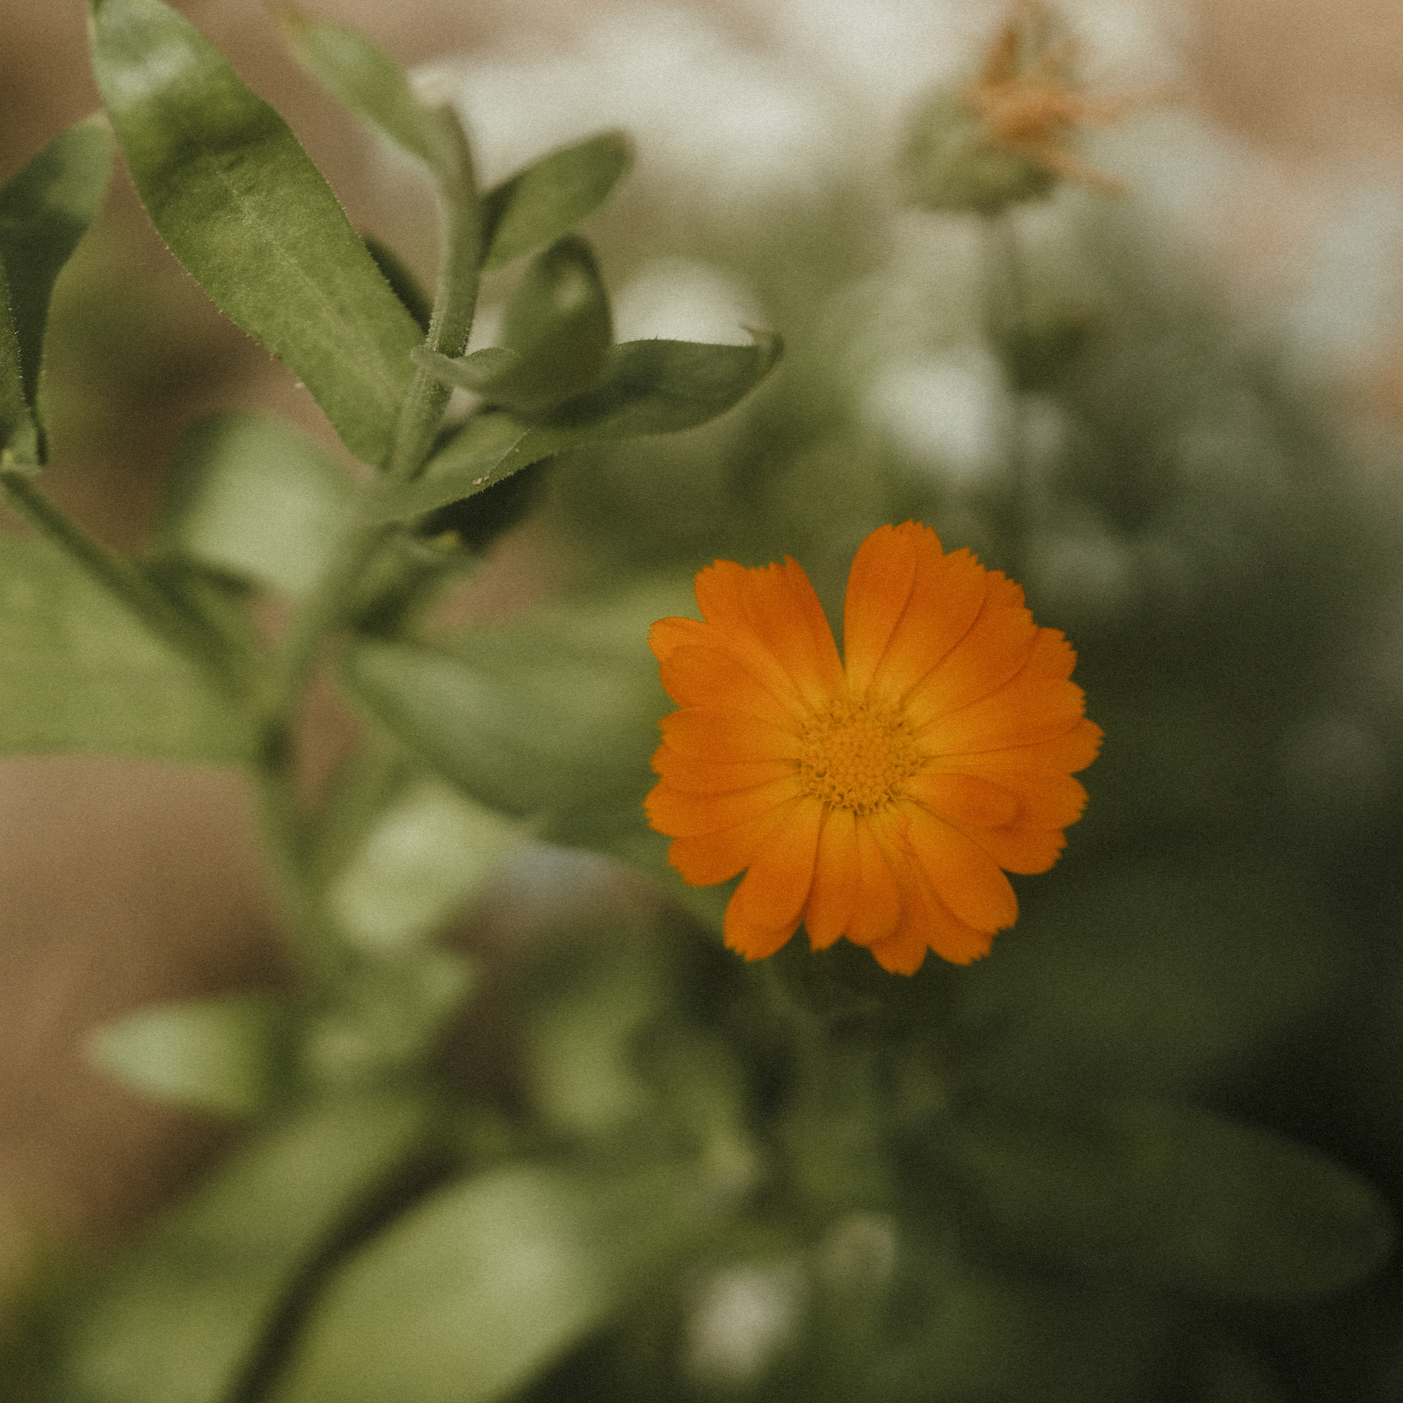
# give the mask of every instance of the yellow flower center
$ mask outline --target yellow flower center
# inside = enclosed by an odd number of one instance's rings
[[[904,781],[917,770],[920,760],[900,712],[890,709],[879,711],[835,701],[827,716],[818,719],[803,732],[804,752],[800,760],[800,775],[807,791],[829,806],[848,809],[858,814],[869,814],[890,804],[900,794]]]

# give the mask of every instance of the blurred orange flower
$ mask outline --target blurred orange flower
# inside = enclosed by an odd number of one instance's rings
[[[1081,161],[1065,144],[1083,124],[1116,120],[1132,103],[1128,99],[1091,97],[1082,92],[1068,73],[1077,46],[1071,38],[1048,44],[1044,35],[1051,23],[1051,11],[1038,0],[1024,0],[996,37],[981,73],[967,89],[967,102],[979,116],[990,144],[1018,155],[1052,175],[1113,193],[1125,188],[1120,180]]]
[[[1004,872],[1037,873],[1052,867],[1087,796],[1072,775],[1095,758],[1102,732],[1084,717],[1083,692],[1069,680],[1076,656],[1060,632],[1035,625],[1017,584],[980,566],[967,550],[946,554],[932,529],[911,521],[875,530],[859,548],[849,577],[844,614],[845,662],[811,585],[796,561],[752,570],[724,560],[698,573],[695,592],[704,620],[664,618],[650,632],[664,687],[681,709],[662,719],[664,739],[652,762],[661,779],[645,801],[653,828],[674,838],[668,859],[689,885],[710,885],[746,873],[727,905],[725,943],[751,960],[774,954],[804,921],[813,949],[827,948],[843,936],[870,949],[884,969],[913,974],[929,950],[964,964],[989,952],[993,933],[1014,924],[1018,903]]]

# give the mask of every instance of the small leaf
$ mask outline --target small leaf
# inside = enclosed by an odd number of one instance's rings
[[[633,162],[631,141],[622,132],[605,132],[578,144],[546,155],[484,196],[485,249],[484,269],[495,269],[532,250],[554,242],[601,205]]]
[[[342,532],[353,494],[352,482],[336,461],[305,435],[280,419],[252,412],[234,411],[213,414],[198,422],[181,444],[168,486],[157,537],[158,550],[291,597],[304,596],[318,581]]]
[[[53,141],[0,188],[0,261],[7,284],[25,402],[38,426],[37,404],[45,331],[53,288],[60,273],[100,209],[110,178],[113,142],[107,123],[100,114],[81,120]],[[0,390],[0,448],[6,444],[4,390]],[[0,346],[0,382],[4,377],[5,349]]]
[[[1062,1120],[1015,1118],[1013,1113],[973,1115],[944,1128],[938,1140],[966,1180],[973,1205],[1004,1247],[1156,1284],[1250,1299],[1284,1301],[1334,1293],[1360,1281],[1383,1262],[1391,1247],[1393,1231],[1388,1205],[1370,1185],[1313,1149],[1192,1107],[1164,1102],[1128,1101],[1091,1106]]]
[[[0,655],[7,661],[0,673],[0,754],[111,753],[182,762],[242,762],[252,753],[250,723],[211,692],[200,672],[155,637],[46,542],[0,534]]]
[[[425,1132],[425,1109],[411,1099],[361,1096],[320,1104],[261,1131],[108,1269],[65,1327],[60,1354],[67,1396],[89,1403],[221,1403],[232,1396],[259,1352],[292,1283],[347,1219],[411,1157]]]
[[[416,776],[385,808],[341,871],[331,881],[327,894],[328,907],[348,940],[362,950],[385,953],[410,947],[434,933],[452,913],[483,889],[504,857],[522,841],[522,834],[431,776]]]
[[[492,395],[514,408],[527,411],[560,402],[595,385],[604,375],[614,339],[607,293],[588,243],[568,234],[538,256],[506,305],[502,334],[503,345],[517,354],[521,361],[513,373],[499,377],[492,387]]]
[[[285,38],[298,62],[351,112],[377,134],[420,162],[429,172],[438,175],[451,168],[453,153],[444,143],[439,118],[417,100],[401,67],[375,43],[351,28],[303,14],[291,6],[278,5],[275,12]]]
[[[531,819],[540,835],[554,841],[602,847],[645,824],[641,802],[654,780],[648,762],[657,744],[657,720],[668,708],[647,643],[647,629],[653,619],[685,609],[685,586],[671,581],[544,611],[533,619],[472,629],[451,653],[408,643],[360,642],[347,651],[344,673],[353,692],[404,745],[473,798],[514,817]]]
[[[484,1403],[512,1396],[554,1359],[600,1326],[672,1262],[719,1216],[720,1204],[694,1165],[664,1162],[601,1175],[562,1165],[512,1165],[441,1189],[365,1246],[334,1276],[295,1345],[287,1369],[269,1395],[270,1403],[379,1403],[401,1399],[422,1403]]]
[[[268,998],[250,995],[162,1004],[143,1008],[98,1027],[89,1038],[89,1056],[94,1063],[126,1086],[164,1101],[230,1116],[249,1115],[267,1108],[278,1098],[289,1070],[291,1029],[287,1006]]]
[[[93,70],[138,192],[154,225],[174,254],[225,314],[292,369],[306,385],[353,454],[370,464],[382,460],[414,371],[407,352],[422,339],[413,319],[383,278],[326,183],[279,115],[248,88],[201,32],[159,0],[89,0]]]
[[[421,479],[385,499],[382,510],[387,521],[418,515],[486,489],[519,469],[565,450],[593,442],[678,431],[701,425],[730,409],[765,377],[781,355],[782,343],[778,336],[765,336],[750,347],[649,339],[614,347],[603,382],[534,418],[516,413],[476,417],[430,461]],[[493,459],[493,452],[516,431],[516,445]]]
[[[521,366],[521,357],[516,351],[501,347],[486,347],[461,357],[451,358],[430,350],[426,347],[419,347],[412,354],[414,361],[444,384],[482,394],[489,393],[497,382],[509,376]]]

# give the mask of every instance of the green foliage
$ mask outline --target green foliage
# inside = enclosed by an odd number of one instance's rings
[[[123,1016],[94,1030],[89,1043],[89,1060],[128,1087],[160,1100],[228,1116],[248,1116],[275,1106],[286,1088],[291,1057],[289,1010],[276,1000],[258,996],[233,996],[224,998],[153,1005]]]
[[[187,434],[173,465],[156,537],[159,553],[295,599],[306,595],[324,573],[350,512],[354,486],[339,464],[303,434],[277,418],[246,412],[225,412],[204,418]]]
[[[715,1214],[715,1201],[696,1165],[662,1162],[613,1169],[547,1163],[507,1166],[441,1190],[408,1212],[349,1261],[325,1293],[271,1398],[278,1403],[305,1403],[331,1397],[349,1403],[484,1403],[509,1396],[560,1353],[596,1327],[682,1254]]]
[[[108,187],[112,155],[112,137],[103,118],[95,116],[81,121],[57,138],[0,188],[0,451],[8,450],[17,463],[43,462],[42,428],[38,401],[45,330],[54,283],[95,216]]]
[[[0,536],[0,650],[8,661],[0,674],[0,754],[39,754],[78,752],[122,754],[187,763],[226,763],[246,760],[253,744],[249,719],[214,692],[202,671],[159,638],[45,542]]]
[[[293,1284],[361,1208],[411,1161],[425,1134],[425,1106],[412,1097],[360,1096],[306,1107],[266,1127],[121,1259],[110,1266],[71,1319],[65,1344],[65,1386],[76,1403],[220,1403],[260,1365],[259,1348]]]
[[[158,0],[93,0],[89,7],[93,70],[133,181],[155,227],[183,265],[229,318],[265,346],[303,381],[352,453],[367,463],[379,463],[389,449],[392,428],[413,373],[407,353],[421,338],[412,318],[385,282],[330,190],[282,119],[241,81],[214,47],[189,22]]]
[[[961,1173],[976,1210],[1005,1250],[1052,1257],[1094,1272],[1128,1276],[1149,1284],[1271,1301],[1323,1295],[1349,1288],[1378,1268],[1393,1247],[1390,1209],[1373,1188],[1320,1154],[1280,1137],[1183,1105],[1148,1101],[1079,1106],[1061,1122],[1026,1106],[997,1108],[957,1118],[940,1145]]]
[[[622,132],[607,132],[547,155],[488,192],[484,199],[485,269],[495,269],[562,236],[599,207],[630,168],[633,159],[632,144]]]
[[[730,409],[768,374],[782,353],[780,338],[766,335],[750,347],[661,340],[638,341],[613,347],[600,383],[559,403],[536,418],[497,413],[473,417],[430,461],[421,480],[386,498],[382,510],[387,520],[418,515],[485,489],[524,467],[564,451],[596,442],[675,432],[701,425]]]

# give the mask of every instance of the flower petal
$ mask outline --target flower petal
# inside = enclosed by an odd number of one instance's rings
[[[856,554],[848,577],[843,620],[845,670],[851,696],[864,696],[908,604],[916,581],[918,564],[923,553],[942,554],[934,532],[911,521],[899,526],[880,526],[863,541]]]
[[[1024,674],[1013,679],[995,692],[964,707],[926,722],[917,732],[917,742],[922,753],[935,756],[997,750],[1049,740],[1066,733],[1083,718],[1084,696],[1080,688],[1071,682]]]
[[[933,531],[921,541],[915,580],[909,600],[893,632],[871,682],[869,694],[874,701],[895,701],[904,696],[963,638],[978,617],[986,595],[990,576],[966,550],[942,556]]]
[[[727,906],[723,926],[725,944],[752,959],[764,958],[785,943],[796,930],[813,882],[823,809],[816,801],[797,803],[791,815],[768,835],[755,854],[746,873]]]
[[[979,931],[992,932],[1012,926],[1017,919],[1017,899],[1004,873],[992,857],[966,834],[910,801],[902,803],[884,820],[903,850],[920,865],[934,892],[958,920]]]
[[[1066,842],[1061,829],[1025,829],[1014,827],[1003,829],[973,829],[968,835],[972,841],[985,850],[998,865],[1006,871],[1024,875],[1032,875],[1047,871],[1055,864]]]
[[[903,854],[895,869],[903,900],[903,918],[893,938],[906,940],[917,939],[950,962],[966,964],[987,954],[992,944],[992,933],[977,930],[957,918],[934,890],[925,871],[914,857]],[[898,946],[888,953],[895,957]]]
[[[890,937],[874,943],[869,948],[880,965],[889,972],[910,976],[916,973],[923,963],[929,947],[926,940],[904,923],[902,927]]]
[[[868,946],[891,935],[899,923],[902,912],[900,891],[891,866],[878,843],[869,819],[858,818],[855,825],[860,869],[859,894],[845,933],[851,942]]]
[[[644,806],[651,825],[658,831],[672,837],[691,837],[726,830],[750,822],[789,800],[798,797],[802,791],[797,773],[758,786],[721,793],[691,793],[673,789],[665,780],[655,786],[645,798]]]
[[[856,817],[851,811],[839,808],[826,809],[820,833],[813,885],[804,912],[804,919],[812,948],[816,950],[828,948],[842,936],[850,921],[858,899],[861,883]]]
[[[661,664],[678,648],[686,646],[713,646],[713,637],[709,624],[687,617],[670,616],[654,622],[649,629],[648,641],[651,651]]]
[[[795,762],[784,759],[767,761],[727,762],[700,759],[675,747],[664,744],[654,753],[651,766],[670,788],[684,792],[702,794],[723,793],[767,783],[795,772]]]
[[[1076,772],[1088,766],[1097,756],[1104,734],[1094,723],[1084,719],[1066,733],[1043,741],[1020,745],[995,747],[978,752],[927,754],[924,761],[931,769],[983,773],[992,778],[1006,765],[1009,772]]]
[[[723,763],[756,762],[784,758],[799,759],[803,751],[798,735],[752,714],[718,707],[688,707],[664,716],[660,722],[665,746],[703,761],[714,759]]]
[[[1019,795],[1008,786],[977,775],[936,771],[923,771],[909,778],[905,785],[907,794],[935,814],[961,825],[993,828],[1006,826],[1018,820],[1022,809]]]
[[[681,706],[720,706],[761,716],[777,725],[802,724],[802,716],[796,718],[795,711],[765,687],[727,651],[710,639],[706,645],[688,644],[672,648],[660,664],[660,679],[669,696]]]
[[[669,847],[668,862],[689,886],[706,886],[729,880],[746,868],[764,841],[774,829],[791,817],[795,809],[805,801],[796,799],[774,808],[744,824],[726,830],[675,839]]]
[[[726,561],[718,561],[697,576],[696,595],[705,619],[723,632],[737,660],[772,692],[792,705],[794,698],[810,710],[824,710],[842,685],[842,673],[831,629],[806,574],[796,562],[787,558],[785,564],[750,570]]]

